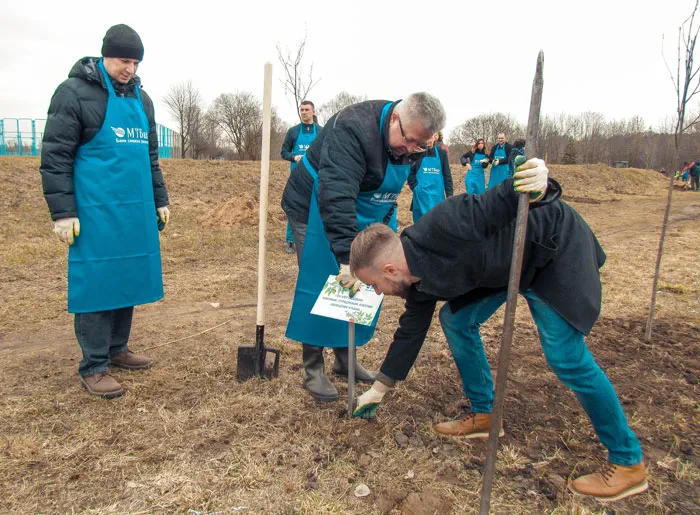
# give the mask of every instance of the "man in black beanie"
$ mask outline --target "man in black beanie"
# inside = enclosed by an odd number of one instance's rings
[[[156,301],[163,297],[163,289],[158,229],[162,230],[169,220],[168,197],[158,159],[158,144],[153,102],[141,88],[136,70],[144,54],[143,44],[138,34],[129,26],[121,24],[110,27],[103,40],[102,57],[86,57],[79,60],[69,73],[69,78],[58,86],[51,100],[43,139],[40,168],[44,193],[54,224],[54,231],[61,241],[69,245],[68,270],[68,311],[75,314],[75,333],[83,354],[79,367],[80,382],[89,394],[112,399],[126,393],[118,381],[108,373],[110,366],[131,370],[149,369],[153,363],[149,358],[133,353],[128,347],[134,306]]]

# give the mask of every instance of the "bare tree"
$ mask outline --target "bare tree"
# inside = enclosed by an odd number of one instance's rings
[[[250,135],[258,129],[262,122],[261,102],[251,93],[245,92],[221,94],[215,99],[210,110],[210,116],[216,123],[232,146],[239,159],[243,159],[250,155],[248,147],[252,142]]]
[[[190,81],[187,81],[171,86],[163,101],[169,112],[177,121],[181,141],[182,157],[195,157],[193,144],[200,129],[203,114],[202,111],[202,101],[199,92],[195,89]]]
[[[334,97],[320,106],[316,111],[317,116],[322,126],[336,113],[348,106],[367,100],[367,95],[354,95],[342,90],[341,92]]]
[[[317,84],[320,79],[316,80],[313,79],[313,62],[309,68],[308,76],[304,78],[303,60],[307,36],[306,31],[303,39],[300,43],[295,53],[286,48],[284,52],[279,43],[276,44],[278,58],[284,70],[284,79],[281,80],[286,92],[293,97],[298,116],[300,120],[299,108],[302,101],[306,99],[312,88]]]
[[[700,121],[697,117],[686,123],[687,104],[700,91],[700,79],[698,75],[699,70],[694,63],[694,54],[696,42],[700,31],[700,27],[694,27],[694,20],[698,7],[698,0],[696,0],[694,7],[690,15],[681,25],[678,30],[677,45],[677,62],[675,74],[668,65],[664,54],[664,59],[676,93],[677,103],[677,115],[674,133],[674,150],[673,163],[677,161],[682,136],[686,130]],[[651,340],[657,288],[664,243],[671,205],[673,189],[673,176],[671,172],[669,180],[669,187],[665,212],[661,232],[652,289],[652,294],[649,313],[645,335],[647,341]],[[662,38],[662,55],[663,53],[663,36]]]

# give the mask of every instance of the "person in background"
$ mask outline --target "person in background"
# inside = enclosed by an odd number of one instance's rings
[[[292,230],[299,223],[308,224],[292,308],[286,331],[286,337],[301,343],[304,372],[304,386],[316,401],[329,402],[338,400],[338,391],[325,372],[323,348],[333,348],[335,356],[334,373],[344,376],[348,373],[348,334],[346,322],[311,314],[311,310],[330,275],[337,275],[337,281],[344,287],[356,292],[361,283],[350,273],[349,261],[350,246],[358,231],[373,223],[391,224],[396,218],[395,203],[409,175],[411,164],[432,145],[437,132],[445,126],[445,110],[437,98],[422,92],[412,94],[400,101],[375,100],[362,102],[349,106],[332,116],[290,176],[282,196],[282,206],[292,224]],[[362,346],[372,339],[379,311],[371,326],[356,325],[356,346]],[[356,361],[355,378],[362,382],[372,382],[377,374],[367,371]]]
[[[465,182],[466,192],[470,194],[481,194],[485,192],[485,170],[488,165],[488,152],[484,138],[479,138],[472,147],[470,151],[461,156],[460,160],[461,164],[467,168],[467,173],[465,176]]]
[[[286,133],[281,150],[281,157],[286,160],[290,161],[290,173],[297,165],[311,144],[316,138],[322,127],[318,125],[313,102],[305,100],[301,102],[299,109],[301,123],[290,128]],[[286,252],[290,254],[296,252],[298,263],[302,257],[296,248],[294,234],[288,219],[286,233]],[[298,237],[302,240],[300,246],[303,247],[303,241],[306,229],[302,224],[298,224],[296,232]]]
[[[158,160],[158,143],[153,103],[142,87],[136,71],[145,54],[140,36],[130,27],[122,24],[111,27],[103,38],[102,57],[85,57],[74,65],[67,80],[59,85],[51,100],[43,140],[40,169],[44,195],[54,222],[54,231],[61,241],[69,245],[68,264],[68,311],[75,314],[75,333],[83,355],[79,368],[80,382],[90,395],[113,399],[126,391],[108,372],[110,366],[133,370],[149,369],[153,360],[132,352],[128,346],[134,306],[157,301],[163,297],[159,233],[170,219],[168,196]]]
[[[511,151],[508,158],[509,172],[509,177],[512,177],[514,173],[514,163],[516,156],[525,156],[525,150],[526,140],[522,139],[517,139],[513,144]]]
[[[489,156],[489,162],[491,166],[488,185],[488,189],[492,188],[504,181],[509,175],[510,169],[508,163],[508,158],[512,149],[511,145],[506,140],[506,136],[504,132],[499,132],[497,139],[497,144],[492,147]]]
[[[700,191],[700,164],[698,161],[694,161],[692,165],[689,170],[690,188],[693,191]]]
[[[411,208],[414,223],[423,215],[444,199],[453,196],[453,184],[446,147],[442,141],[442,134],[439,132],[433,146],[424,153],[421,159],[416,161],[412,166],[407,182],[413,193]]]

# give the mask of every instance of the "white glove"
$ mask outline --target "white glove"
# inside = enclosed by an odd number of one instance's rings
[[[366,419],[373,418],[376,414],[377,407],[384,397],[385,393],[379,391],[373,386],[367,391],[359,397],[358,396],[357,405],[352,415],[355,416]]]
[[[494,166],[498,166],[500,162],[500,160],[498,159],[494,159],[493,163],[491,164]]]
[[[158,216],[162,222],[166,225],[167,225],[170,215],[169,208],[166,206],[164,207],[157,208],[157,210]]]
[[[546,194],[548,175],[548,170],[544,161],[538,158],[532,158],[518,167],[514,175],[515,180],[514,185],[515,190],[521,193],[529,193],[531,202],[539,200]]]
[[[295,162],[298,162],[302,160],[302,156],[300,155],[295,155],[293,158]]]
[[[75,237],[79,236],[80,232],[80,226],[79,219],[76,217],[60,218],[54,222],[54,232],[62,242],[68,244],[69,246],[73,244]]]
[[[349,264],[341,264],[340,267],[339,273],[336,278],[336,279],[343,287],[351,290],[350,296],[352,296],[359,291],[362,283],[351,273]]]
[[[487,167],[489,163],[489,161],[488,159],[484,159],[480,161],[482,166],[483,167]]]

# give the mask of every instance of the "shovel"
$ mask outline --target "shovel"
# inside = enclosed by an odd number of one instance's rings
[[[355,406],[355,368],[356,358],[355,335],[355,323],[354,319],[349,319],[348,326],[348,418],[352,419]]]
[[[263,120],[261,166],[259,225],[258,280],[257,303],[257,319],[255,345],[242,345],[238,347],[237,364],[237,376],[239,380],[246,380],[254,376],[271,378],[279,376],[279,370],[280,350],[266,346],[264,342],[264,306],[266,294],[266,238],[268,203],[270,147],[272,64],[266,62],[264,72]]]
[[[521,193],[519,199],[509,280],[501,346],[499,352],[493,412],[487,447],[487,455],[483,478],[479,514],[488,515],[490,511],[490,495],[495,473],[499,435],[503,413],[507,375],[510,362],[511,345],[513,337],[516,307],[522,266],[529,207],[529,197],[527,193]],[[533,81],[526,140],[526,156],[516,158],[516,168],[527,159],[535,157],[543,84],[543,51],[538,54],[535,77]]]

